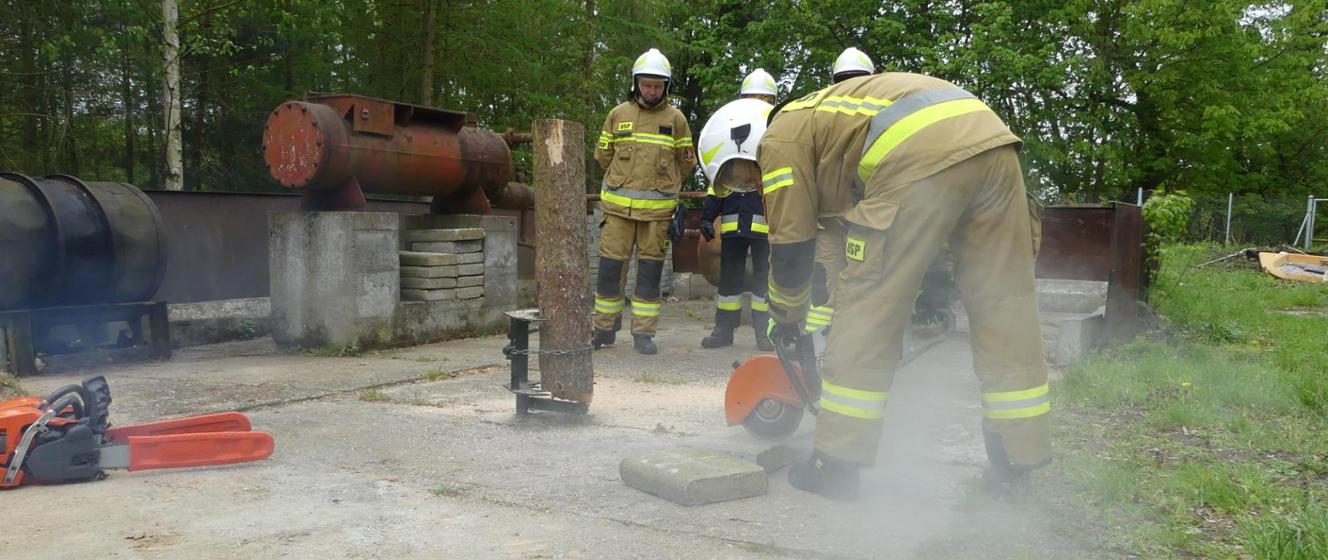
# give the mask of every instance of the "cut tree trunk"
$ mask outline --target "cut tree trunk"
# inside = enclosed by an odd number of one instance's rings
[[[556,397],[590,404],[593,391],[593,367],[589,344],[591,336],[591,306],[586,263],[584,126],[580,124],[563,120],[547,119],[534,122],[534,154],[536,229],[542,239],[555,241],[541,243],[536,255],[537,298],[543,320],[540,324],[540,367],[542,388]],[[577,351],[569,354],[545,354],[552,351]]]

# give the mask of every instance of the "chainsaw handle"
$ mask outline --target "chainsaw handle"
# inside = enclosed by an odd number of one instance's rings
[[[59,388],[47,395],[37,406],[38,410],[44,410],[54,404],[63,397],[74,393],[78,393],[79,401],[71,401],[66,405],[59,407],[70,406],[74,406],[75,418],[81,418],[84,414],[92,405],[93,401],[88,390],[81,385],[71,384]],[[56,413],[59,414],[59,409],[56,409]]]

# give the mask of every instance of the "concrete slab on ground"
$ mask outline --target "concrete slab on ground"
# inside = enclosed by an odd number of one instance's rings
[[[719,452],[699,447],[681,446],[675,448],[624,458],[619,465],[619,474],[625,485],[685,506],[695,506],[765,495],[768,487],[766,470],[759,465]]]

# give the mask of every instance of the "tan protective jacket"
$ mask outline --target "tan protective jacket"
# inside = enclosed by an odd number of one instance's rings
[[[601,194],[601,207],[605,213],[642,221],[663,221],[671,218],[682,183],[695,167],[694,146],[689,126],[681,112],[668,103],[667,99],[652,109],[646,109],[634,101],[623,102],[611,110],[600,133],[594,153],[595,158],[605,173]]]
[[[873,195],[929,176],[981,152],[1021,141],[984,103],[952,83],[932,77],[908,73],[885,73],[847,80],[786,104],[779,112],[760,141],[758,157],[763,174],[763,192],[772,248],[771,302],[805,306],[811,267],[811,242],[817,235],[819,219],[834,232],[846,225],[884,230],[893,219],[896,207]]]

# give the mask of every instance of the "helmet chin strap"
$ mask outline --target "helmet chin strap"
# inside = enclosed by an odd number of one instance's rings
[[[665,95],[661,95],[658,99],[652,101],[645,99],[643,95],[638,92],[636,96],[638,103],[647,108],[653,108],[657,106],[665,99]]]

